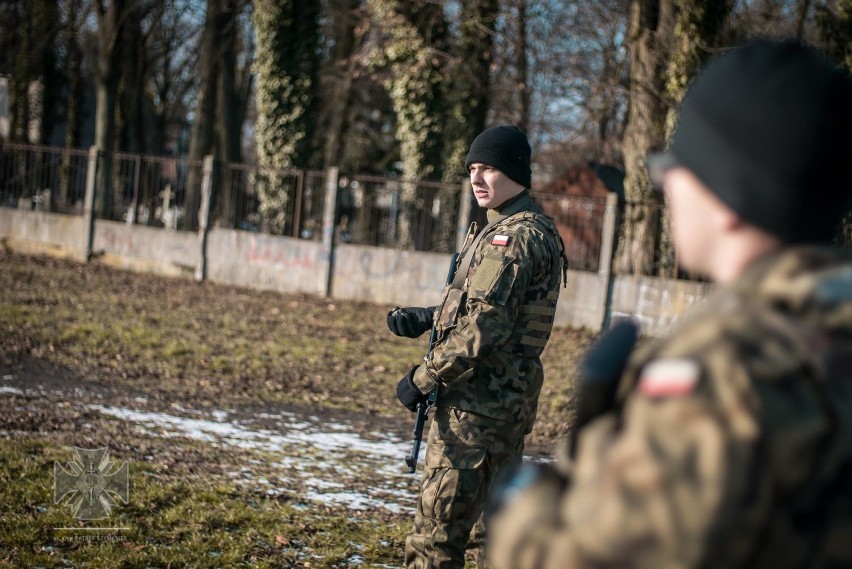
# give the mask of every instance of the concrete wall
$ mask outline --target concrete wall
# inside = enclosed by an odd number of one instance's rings
[[[577,328],[587,328],[591,330],[600,330],[604,320],[608,281],[607,274],[568,270],[568,287],[561,289],[555,320],[556,326],[569,326]]]
[[[615,319],[621,317],[632,317],[640,323],[644,334],[658,336],[667,331],[677,319],[691,307],[705,298],[713,285],[688,281],[664,279],[644,276],[619,276],[615,278],[611,307],[611,317]]]
[[[105,264],[139,272],[148,272],[172,276],[193,275],[200,258],[200,250],[197,236],[193,233],[176,231],[103,220],[97,220],[94,231],[93,248],[93,255]]]
[[[46,254],[83,260],[86,256],[86,231],[84,217],[49,213],[40,211],[0,208],[0,239],[14,250],[28,254]]]
[[[445,254],[403,251],[376,247],[342,244],[335,247],[335,260],[332,278],[332,296],[336,298],[394,304],[402,306],[431,306],[437,304],[446,281],[451,255]]]
[[[445,281],[450,258],[448,254],[425,253],[338,243],[330,257],[328,245],[321,242],[232,230],[211,229],[207,237],[207,278],[214,282],[282,292],[327,295],[333,298],[387,304],[428,306],[436,304]],[[95,220],[92,259],[126,269],[191,278],[201,261],[201,237],[196,234],[100,220]],[[676,319],[707,294],[710,284],[632,276],[616,276],[613,282],[611,318],[631,316],[640,321],[646,334],[659,335],[669,328]],[[86,218],[34,211],[0,208],[0,239],[13,250],[30,254],[47,254],[86,259]],[[608,274],[568,271],[568,288],[562,289],[556,317],[557,325],[600,330],[606,313]],[[332,271],[329,290],[328,270]]]
[[[323,294],[328,263],[328,254],[320,242],[234,230],[212,229],[208,235],[207,256],[207,276],[213,282],[284,292],[303,292],[313,294]]]

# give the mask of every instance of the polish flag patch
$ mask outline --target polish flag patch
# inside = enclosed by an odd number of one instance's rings
[[[503,246],[503,247],[507,246],[510,241],[510,236],[506,235],[498,234],[493,237],[490,244],[497,246]]]
[[[650,397],[680,396],[689,394],[693,391],[700,378],[700,367],[696,361],[689,359],[664,359],[651,362],[642,369],[638,384],[638,391],[643,395]]]

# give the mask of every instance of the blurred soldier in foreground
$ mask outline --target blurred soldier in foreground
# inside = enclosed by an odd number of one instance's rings
[[[423,365],[413,367],[399,383],[396,395],[412,412],[434,389],[438,391],[413,529],[406,540],[406,562],[409,567],[463,567],[466,547],[471,540],[478,566],[484,561],[484,528],[481,519],[485,498],[495,474],[520,462],[526,433],[531,432],[544,375],[540,356],[550,336],[563,274],[563,244],[553,223],[532,200],[527,189],[531,184],[530,149],[525,133],[516,127],[504,125],[485,130],[473,141],[465,163],[477,202],[486,209],[489,223],[478,234],[473,226],[462,249],[454,281],[446,287],[437,308],[399,308],[388,314],[388,327],[398,335],[418,337],[436,323],[436,343]]]
[[[584,381],[601,381],[607,354],[626,360],[622,366],[607,362],[607,369],[617,369],[608,409],[578,410],[583,420],[575,448],[551,467],[523,470],[502,489],[503,504],[489,520],[489,558],[496,567],[778,568],[797,567],[852,567],[852,263],[830,245],[852,195],[852,83],[849,76],[799,44],[759,42],[731,50],[704,68],[686,94],[670,151],[651,160],[652,177],[661,182],[667,198],[675,248],[683,266],[720,284],[711,297],[684,319],[669,336],[628,353],[629,335],[618,327],[615,340],[604,335],[587,358],[578,385],[583,406]]]

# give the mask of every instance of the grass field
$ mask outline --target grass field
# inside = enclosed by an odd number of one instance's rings
[[[0,503],[4,509],[0,526],[0,566],[85,567],[247,566],[304,567],[401,567],[402,542],[412,520],[417,478],[403,473],[402,459],[413,417],[397,403],[393,389],[400,376],[423,356],[426,341],[393,337],[384,326],[388,306],[264,292],[126,272],[98,265],[5,253],[0,254]],[[67,467],[76,448],[107,448],[116,463],[126,461],[129,468],[129,499],[104,520],[77,520],[65,502],[55,503],[55,462]],[[571,385],[577,360],[592,336],[582,331],[557,329],[544,355],[547,376],[536,426],[527,446],[534,454],[547,453],[569,426]]]

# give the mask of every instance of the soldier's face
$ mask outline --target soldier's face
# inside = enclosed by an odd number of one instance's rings
[[[498,207],[506,201],[522,192],[524,187],[507,176],[497,169],[481,163],[472,163],[469,169],[470,180],[475,197],[480,207],[491,209]]]
[[[663,188],[667,199],[670,230],[679,264],[686,270],[704,275],[708,273],[719,231],[718,216],[723,206],[712,193],[690,170],[681,167],[668,170],[663,176]]]

